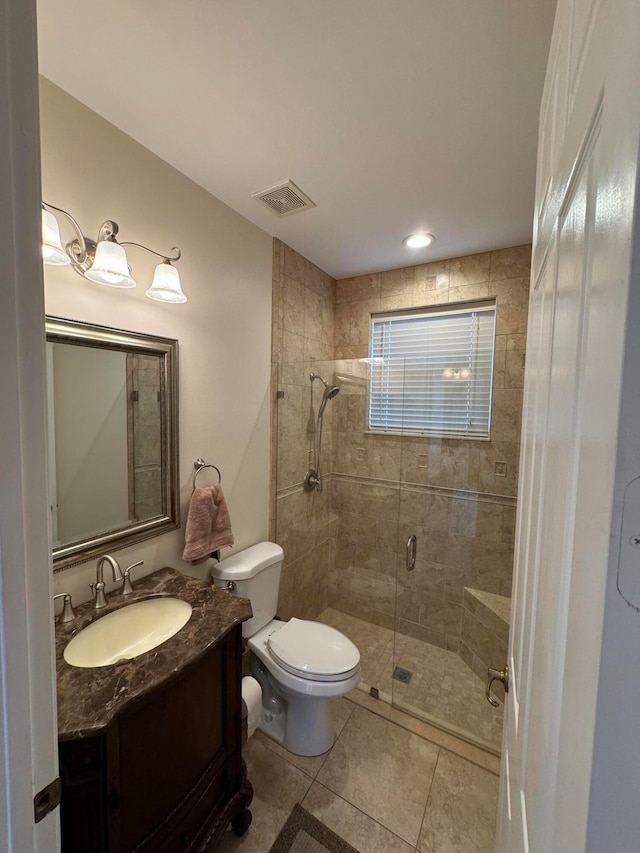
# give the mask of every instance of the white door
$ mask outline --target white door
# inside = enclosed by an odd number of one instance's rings
[[[52,853],[59,849],[58,809],[34,823],[34,795],[57,777],[57,733],[55,703],[55,671],[52,650],[52,584],[47,485],[43,282],[40,256],[40,197],[35,2],[0,2],[0,231],[3,240],[0,255],[0,834],[0,850],[7,853]]]
[[[511,637],[509,653],[510,689],[507,699],[498,841],[499,853],[638,852],[640,827],[640,666],[640,550],[630,544],[635,532],[640,540],[640,489],[629,498],[628,484],[640,476],[640,305],[640,225],[634,220],[640,139],[640,3],[634,0],[559,0],[541,111],[531,293]],[[620,535],[626,491],[625,538]]]

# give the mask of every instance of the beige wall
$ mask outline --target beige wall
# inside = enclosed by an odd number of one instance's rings
[[[270,237],[127,136],[45,79],[41,84],[41,114],[43,199],[73,213],[88,236],[94,236],[103,220],[111,218],[119,222],[121,239],[137,241],[167,253],[176,244],[184,252],[179,268],[188,304],[173,306],[153,302],[143,295],[152,278],[155,260],[134,248],[127,253],[139,286],[130,292],[94,285],[67,268],[45,267],[46,310],[49,314],[179,339],[180,489],[183,528],[117,554],[122,563],[146,560],[138,575],[169,564],[185,571],[195,571],[182,562],[183,532],[195,458],[201,456],[221,468],[238,550],[268,536],[269,476],[269,415],[272,242]],[[56,574],[55,589],[69,589],[79,601],[88,598],[95,562]]]

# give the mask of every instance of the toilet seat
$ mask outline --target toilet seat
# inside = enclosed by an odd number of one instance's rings
[[[339,631],[325,624],[306,620],[301,620],[294,617],[269,636],[266,644],[269,652],[277,663],[289,673],[313,681],[335,682],[348,679],[359,669],[360,655],[356,646]]]

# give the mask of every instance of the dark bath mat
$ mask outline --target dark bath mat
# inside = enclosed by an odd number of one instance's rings
[[[298,804],[296,804],[274,843],[270,849],[269,853],[358,853],[355,849]]]

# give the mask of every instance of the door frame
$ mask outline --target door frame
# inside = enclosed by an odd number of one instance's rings
[[[0,0],[0,183],[4,200],[0,208],[0,232],[4,236],[0,262],[0,436],[0,649],[0,849],[13,853],[36,851],[48,853],[59,850],[59,827],[58,808],[35,824],[33,796],[57,777],[57,729],[53,635],[52,579],[47,484],[45,356],[43,275],[40,255],[40,169],[36,19],[36,0]]]
[[[546,666],[535,687],[541,697],[537,717],[516,726],[531,686],[513,679],[507,707],[509,741],[504,741],[498,850],[521,850],[524,820],[517,824],[511,815],[527,813],[533,827],[545,826],[549,835],[540,848],[567,851],[636,851],[640,824],[637,795],[640,780],[640,739],[637,735],[637,709],[640,703],[637,651],[640,646],[640,564],[634,552],[632,562],[633,577],[627,579],[636,600],[624,601],[621,585],[621,560],[634,537],[622,536],[626,489],[640,478],[640,103],[638,94],[640,22],[637,0],[616,0],[607,6],[599,0],[559,0],[542,108],[532,282],[541,280],[549,246],[554,246],[566,205],[588,157],[589,146],[597,137],[599,148],[590,165],[598,179],[593,211],[594,227],[580,251],[585,264],[581,274],[590,300],[580,307],[587,337],[577,339],[582,376],[572,443],[580,454],[571,464],[566,537],[569,571],[564,574],[556,608],[543,609],[539,624],[555,642],[555,654],[546,653]],[[521,758],[536,755],[539,773],[532,800],[537,809],[525,809],[524,782],[536,777],[530,766],[521,771]],[[520,482],[518,540],[524,542],[530,520],[523,497],[528,481],[523,477]],[[530,731],[547,731],[546,749],[525,750]],[[532,382],[543,373],[533,349],[526,360]],[[522,619],[512,618],[511,651]],[[561,571],[565,563],[543,563],[544,572]],[[524,584],[516,579],[512,617]],[[632,529],[640,529],[640,510],[636,510]],[[528,461],[524,440],[520,474]],[[554,435],[555,443],[566,442],[566,432]],[[505,781],[511,776],[517,783],[510,792]],[[519,702],[519,713],[508,713]]]

